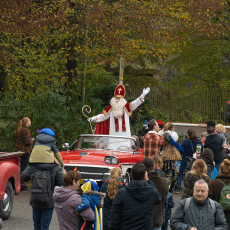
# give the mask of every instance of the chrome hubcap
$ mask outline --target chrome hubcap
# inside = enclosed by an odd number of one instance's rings
[[[10,205],[9,195],[8,194],[9,191],[6,191],[4,195],[4,198],[2,202],[3,202],[3,210],[6,211],[7,211]]]

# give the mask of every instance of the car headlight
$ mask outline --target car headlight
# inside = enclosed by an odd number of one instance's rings
[[[106,156],[105,159],[105,163],[108,164],[115,164],[113,165],[119,164],[119,162],[117,158],[113,156]]]

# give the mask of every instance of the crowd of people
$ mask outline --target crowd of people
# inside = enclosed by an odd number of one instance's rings
[[[188,129],[186,138],[177,143],[178,136],[171,121],[162,126],[162,122],[151,119],[145,119],[144,126],[149,130],[140,138],[143,142],[143,161],[133,165],[131,172],[132,181],[128,184],[124,184],[120,168],[113,168],[109,179],[102,184],[100,188],[94,180],[88,180],[80,187],[81,174],[75,170],[66,173],[63,161],[56,145],[55,133],[50,129],[46,128],[39,130],[36,138],[32,138],[28,128],[31,124],[30,118],[23,118],[15,131],[15,150],[26,152],[22,155],[21,174],[22,184],[31,179],[32,183],[30,202],[33,212],[34,230],[45,230],[49,228],[54,208],[56,209],[60,230],[79,229],[111,230],[136,229],[167,230],[169,219],[171,230],[184,229],[188,230],[230,229],[230,189],[230,156],[228,152],[229,143],[224,126],[220,124],[216,125],[214,121],[208,121],[207,126],[207,133],[203,133],[199,139],[194,130]],[[171,209],[175,206],[172,195],[173,192],[182,194],[182,199],[171,216]],[[219,174],[215,179],[212,175],[215,168]],[[29,147],[35,142],[31,154]],[[181,184],[184,179],[184,187],[182,193]]]

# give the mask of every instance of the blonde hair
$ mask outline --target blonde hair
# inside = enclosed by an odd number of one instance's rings
[[[199,159],[198,159],[193,163],[190,173],[196,175],[200,175],[207,176],[207,166],[205,162],[203,161],[205,160]]]
[[[155,154],[152,158],[154,162],[154,164],[157,168],[158,167],[162,168],[163,166],[163,162],[161,156],[156,155]]]
[[[202,132],[201,135],[201,137],[205,137],[207,134],[207,132]]]
[[[223,159],[225,160],[221,163],[220,168],[219,170],[220,174],[230,174],[230,161],[227,159]]]
[[[164,132],[169,130],[172,131],[174,127],[173,123],[169,122],[168,122],[164,125],[163,130]]]
[[[121,175],[121,169],[117,167],[115,168],[113,168],[110,173],[111,173],[111,179],[108,185],[107,191],[108,195],[111,200],[114,200],[116,194],[119,188],[120,183],[119,182],[119,178]]]
[[[18,123],[17,127],[14,132],[15,133],[15,137],[18,137],[20,133],[20,132],[22,129],[22,127],[26,127],[27,124],[30,119],[28,118],[30,117],[25,117],[21,119]]]
[[[217,124],[216,127],[215,127],[217,132],[221,132],[225,133],[226,131],[225,127],[221,124]]]

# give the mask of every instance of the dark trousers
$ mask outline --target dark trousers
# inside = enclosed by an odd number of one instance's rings
[[[181,182],[183,178],[183,172],[180,171],[178,174],[177,181],[177,186],[180,187],[181,187]]]
[[[51,221],[53,212],[53,208],[47,209],[37,208],[33,207],[33,216],[34,226],[34,230],[49,230],[49,226]]]
[[[20,170],[21,174],[26,168],[29,161],[29,159],[30,155],[27,153],[23,154],[21,157],[20,155],[21,161],[21,165]]]

